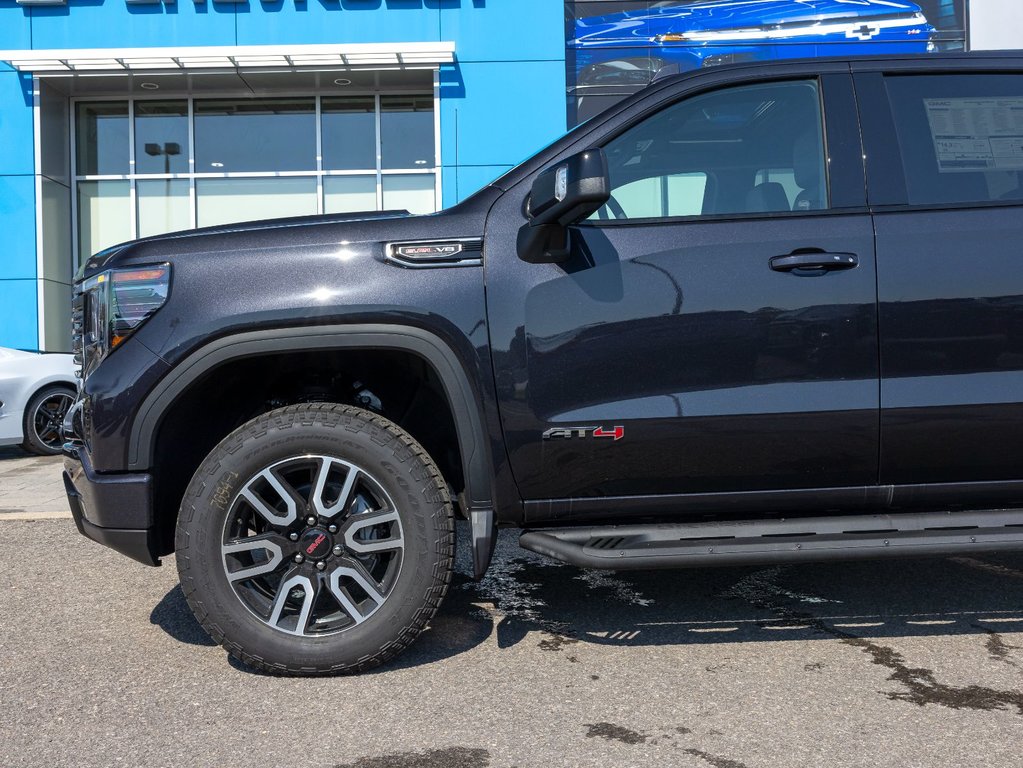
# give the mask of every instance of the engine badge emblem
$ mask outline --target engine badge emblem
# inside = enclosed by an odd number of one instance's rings
[[[407,258],[418,259],[448,258],[460,254],[463,250],[463,243],[443,243],[441,244],[411,244],[395,246],[395,251],[397,255]]]

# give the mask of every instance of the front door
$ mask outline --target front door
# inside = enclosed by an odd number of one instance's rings
[[[835,177],[841,154],[859,159],[859,146],[822,127],[824,103],[851,104],[848,77],[757,83],[712,90],[671,103],[601,144],[608,158],[613,194],[607,206],[570,232],[572,256],[561,264],[533,265],[517,259],[513,245],[530,178],[499,201],[487,232],[487,290],[501,414],[513,473],[525,500],[683,494],[874,485],[878,475],[878,365],[874,244],[870,218],[855,200],[856,184]],[[835,194],[839,182],[855,192]]]

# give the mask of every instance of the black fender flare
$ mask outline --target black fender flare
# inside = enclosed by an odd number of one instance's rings
[[[149,470],[154,459],[156,435],[164,414],[189,387],[206,373],[230,361],[270,353],[317,350],[358,349],[379,349],[402,350],[419,356],[432,366],[441,382],[453,414],[463,466],[466,499],[473,530],[474,562],[479,573],[486,569],[496,536],[493,493],[493,467],[479,399],[458,357],[452,348],[437,335],[417,327],[391,324],[354,324],[311,327],[281,328],[244,332],[223,337],[204,345],[175,366],[146,397],[136,414],[130,433],[128,448],[128,467],[131,472]]]

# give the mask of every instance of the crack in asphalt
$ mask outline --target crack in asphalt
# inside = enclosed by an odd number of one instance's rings
[[[820,633],[834,638],[869,655],[873,663],[890,670],[889,680],[898,682],[908,690],[901,692],[883,692],[889,699],[921,705],[932,704],[958,710],[966,709],[984,711],[1016,709],[1018,715],[1023,715],[1023,691],[1002,691],[978,685],[958,687],[941,683],[936,679],[933,671],[925,668],[910,668],[903,656],[893,649],[828,625],[821,619],[809,613],[794,610],[782,604],[780,597],[787,597],[786,592],[776,582],[784,570],[779,566],[758,571],[746,577],[721,594],[722,597],[742,599],[757,607],[769,610],[785,621],[801,623]],[[1004,649],[995,641],[998,654]],[[992,648],[989,637],[988,651]]]

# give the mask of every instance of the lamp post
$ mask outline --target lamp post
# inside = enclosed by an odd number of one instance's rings
[[[180,155],[181,153],[181,145],[176,142],[161,143],[145,143],[144,148],[145,153],[152,157],[164,156],[164,174],[169,176],[170,172],[170,157]],[[165,180],[165,199],[169,201],[171,194],[171,178]],[[162,228],[165,232],[169,226],[169,221],[165,220]],[[167,208],[165,205],[164,212],[165,218],[167,215]]]
[[[168,142],[163,144],[157,143],[145,143],[144,148],[146,154],[153,157],[164,156],[165,160],[165,168],[164,173],[169,175],[170,171],[169,165],[171,156],[176,156],[181,154],[181,147],[179,143],[173,142]]]

